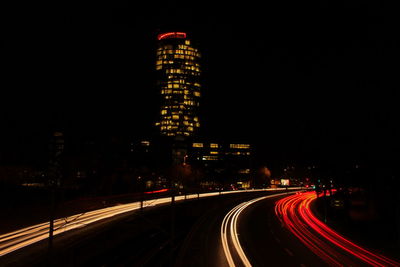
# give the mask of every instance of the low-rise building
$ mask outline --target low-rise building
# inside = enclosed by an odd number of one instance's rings
[[[204,173],[202,182],[208,185],[213,183],[222,185],[226,188],[232,188],[236,189],[243,188],[248,188],[252,186],[252,181],[251,158],[252,154],[251,149],[251,145],[246,143],[208,142],[199,142],[193,142],[191,147],[188,151],[188,162],[195,168],[201,169]]]

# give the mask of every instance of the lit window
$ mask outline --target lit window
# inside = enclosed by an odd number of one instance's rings
[[[141,144],[144,146],[149,146],[150,144],[150,142],[148,141],[141,141]]]
[[[184,101],[184,104],[190,106],[194,106],[194,101]]]
[[[248,144],[230,144],[230,148],[239,149],[249,149],[250,147],[250,145]]]
[[[203,147],[203,143],[193,143],[193,147],[198,148],[202,148]]]
[[[218,156],[204,156],[203,155],[202,160],[206,161],[211,160],[218,160]]]
[[[210,148],[217,148],[220,146],[216,143],[210,143]]]
[[[210,151],[210,154],[214,155],[218,154],[218,151]]]

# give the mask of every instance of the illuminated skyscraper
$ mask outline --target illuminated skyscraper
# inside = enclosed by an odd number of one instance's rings
[[[198,114],[200,91],[200,66],[199,64],[200,54],[197,49],[192,46],[191,42],[187,37],[186,33],[180,32],[169,32],[158,35],[158,43],[156,67],[158,78],[158,87],[160,90],[162,99],[161,106],[161,120],[156,124],[159,128],[162,135],[166,136],[181,137],[188,137],[192,136],[200,126]]]

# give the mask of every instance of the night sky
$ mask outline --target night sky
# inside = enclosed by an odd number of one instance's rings
[[[2,162],[11,150],[17,159],[20,154],[34,155],[43,145],[47,135],[54,129],[63,129],[67,136],[114,136],[141,137],[150,135],[159,111],[154,77],[156,37],[159,32],[174,30],[188,32],[188,37],[197,43],[202,54],[202,90],[201,109],[202,135],[220,140],[248,141],[256,145],[259,155],[266,160],[304,161],[322,159],[371,160],[391,160],[398,149],[399,120],[396,114],[398,94],[399,39],[396,26],[399,21],[395,8],[384,2],[354,1],[269,2],[261,4],[241,3],[225,5],[188,5],[178,1],[140,7],[126,1],[112,6],[55,6],[54,9],[36,7],[12,10],[5,21],[6,30],[2,36],[3,77],[2,81],[1,114],[2,121],[1,142]]]

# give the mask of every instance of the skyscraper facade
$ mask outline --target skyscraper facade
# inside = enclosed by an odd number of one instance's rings
[[[200,63],[199,65],[200,54],[198,50],[193,46],[186,33],[182,32],[169,32],[158,35],[158,42],[156,66],[158,84],[161,94],[161,117],[160,121],[156,123],[160,130],[161,135],[176,137],[189,137],[193,136],[200,126],[199,118],[198,114],[200,94]]]

